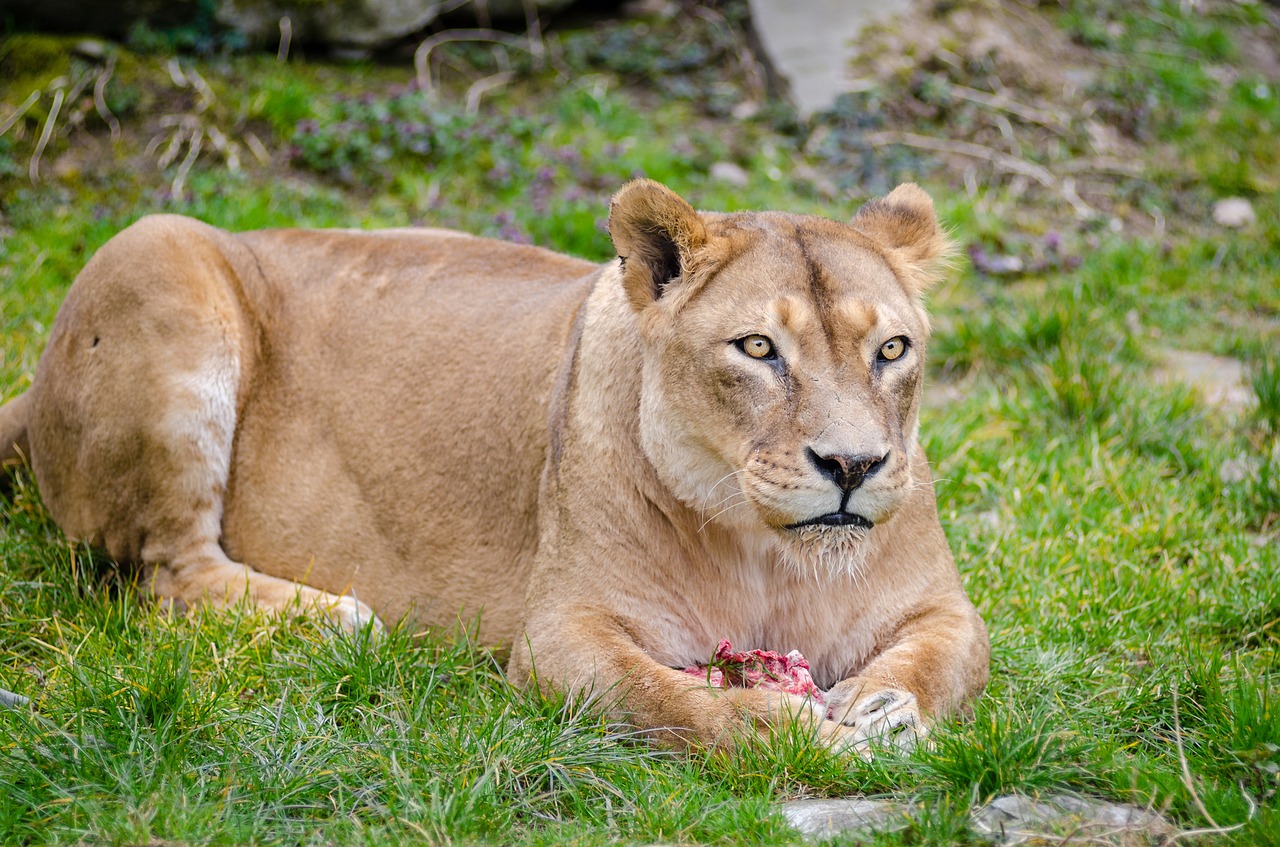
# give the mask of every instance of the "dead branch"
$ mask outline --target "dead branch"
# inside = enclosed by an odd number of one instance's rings
[[[1242,828],[1252,820],[1257,810],[1256,804],[1247,792],[1242,792],[1249,807],[1249,813],[1245,820],[1237,824],[1226,827],[1220,826],[1208,812],[1195,786],[1185,751],[1178,707],[1178,690],[1176,682],[1172,689],[1172,705],[1174,725],[1174,740],[1181,768],[1183,783],[1200,813],[1211,826],[1206,828],[1178,832],[1171,836],[1167,843],[1172,843],[1179,839],[1215,834],[1225,834]]]
[[[16,110],[2,123],[0,123],[0,136],[2,136],[39,101],[42,93],[39,89],[32,92]]]
[[[1016,116],[1025,120],[1059,132],[1066,132],[1069,127],[1069,121],[1066,115],[1058,111],[1051,111],[1030,106],[1015,101],[1007,96],[985,92],[958,84],[951,84],[949,90],[954,96],[967,101]]]
[[[98,114],[109,127],[112,140],[118,140],[121,134],[121,129],[119,121],[110,110],[105,100],[105,92],[106,86],[113,74],[115,66],[115,58],[113,54],[108,60],[105,66],[98,75],[94,87],[94,101]]]
[[[517,36],[489,29],[454,29],[444,31],[425,39],[415,51],[414,62],[417,82],[420,90],[434,96],[435,88],[431,79],[429,64],[431,52],[443,44],[454,42],[482,42],[499,44],[526,51],[536,58],[544,53],[540,40],[535,44],[533,32],[524,37]]]
[[[865,140],[874,146],[897,144],[948,154],[960,155],[989,162],[1007,171],[1024,175],[1049,188],[1056,188],[1058,179],[1044,167],[976,143],[961,141],[950,141],[911,133],[887,131],[868,134]]]
[[[32,183],[39,182],[39,165],[41,157],[52,135],[58,115],[65,97],[65,88],[60,86],[53,92],[53,102],[47,116],[39,139],[29,165],[29,177]]]
[[[478,114],[480,102],[484,94],[509,82],[515,75],[515,71],[504,71],[483,78],[475,82],[469,87],[466,98],[466,112],[470,115]]]

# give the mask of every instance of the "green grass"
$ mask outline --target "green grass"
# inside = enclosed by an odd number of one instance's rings
[[[177,616],[140,598],[131,571],[65,541],[44,510],[28,473],[16,474],[0,504],[0,687],[32,697],[33,711],[0,710],[0,843],[401,844],[799,843],[775,803],[798,797],[862,794],[918,800],[927,813],[876,844],[977,844],[966,823],[970,808],[1004,792],[1073,792],[1162,809],[1181,828],[1206,826],[1200,802],[1218,824],[1250,823],[1216,842],[1280,844],[1280,388],[1280,202],[1272,191],[1277,82],[1244,65],[1239,43],[1268,32],[1260,10],[1181,11],[1178,4],[1095,3],[1058,15],[1077,42],[1110,57],[1129,50],[1143,59],[1096,80],[1112,111],[1133,116],[1138,86],[1151,92],[1139,126],[1175,154],[1147,176],[1169,226],[1158,241],[1105,232],[1089,222],[1064,232],[1053,259],[1011,280],[962,267],[933,296],[932,374],[955,398],[923,412],[922,435],[935,468],[940,513],[967,587],[992,630],[993,681],[971,718],[940,725],[930,748],[863,761],[835,757],[792,735],[728,755],[665,756],[583,706],[514,690],[503,680],[501,655],[404,626],[378,641],[337,638],[306,619],[267,619],[245,609]],[[553,44],[562,70],[540,69],[513,55],[518,77],[467,114],[464,82],[448,78],[436,103],[405,93],[411,70],[397,65],[337,66],[236,55],[193,61],[218,97],[206,120],[235,139],[256,133],[276,156],[271,168],[202,157],[174,198],[175,164],[161,173],[145,154],[156,114],[184,106],[158,57],[121,52],[115,85],[126,137],[113,145],[91,117],[54,135],[39,186],[25,178],[44,111],[0,139],[0,366],[0,398],[25,389],[62,295],[80,267],[111,234],[148,211],[181,211],[225,227],[443,225],[526,240],[600,260],[612,254],[601,225],[610,192],[634,173],[663,179],[702,208],[774,208],[844,217],[909,160],[865,161],[850,191],[848,161],[829,154],[849,115],[827,116],[827,143],[773,105],[744,121],[725,117],[734,102],[761,96],[735,64],[733,26],[684,18],[561,35]],[[1001,217],[939,169],[921,175],[963,245],[1047,257],[1040,207]],[[1188,388],[1154,383],[1151,365],[1169,347],[1240,357],[1259,402],[1236,413],[1210,407]],[[0,82],[0,116],[50,80],[63,54],[40,40],[21,49],[22,78]],[[1206,199],[1237,191],[1252,196],[1260,223],[1239,232],[1206,229]],[[1163,57],[1169,46],[1242,73],[1236,82]],[[709,180],[711,163],[734,160],[754,176],[745,188]],[[491,74],[491,54],[459,49],[453,60]]]

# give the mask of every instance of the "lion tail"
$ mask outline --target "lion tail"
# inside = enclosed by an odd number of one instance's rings
[[[25,462],[29,456],[28,423],[30,400],[30,393],[25,393],[14,398],[0,407],[0,468],[7,467]]]

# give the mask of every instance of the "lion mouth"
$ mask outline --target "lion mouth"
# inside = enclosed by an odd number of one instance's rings
[[[840,511],[826,514],[788,525],[787,528],[794,530],[812,526],[828,526],[843,527],[850,526],[868,530],[874,527],[873,522],[859,514]]]

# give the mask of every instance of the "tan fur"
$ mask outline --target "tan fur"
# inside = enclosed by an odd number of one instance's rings
[[[779,213],[701,214],[656,182],[636,181],[614,197],[609,225],[621,259],[599,267],[549,252],[439,231],[263,231],[234,235],[174,215],[145,218],[95,254],[67,295],[29,392],[0,410],[0,458],[28,454],[45,503],[64,531],[143,567],[157,596],[184,603],[251,601],[271,610],[302,602],[352,629],[381,617],[447,628],[479,618],[480,638],[511,648],[511,680],[592,695],[666,744],[716,745],[797,723],[829,744],[863,748],[880,733],[907,742],[981,692],[988,674],[988,636],[963,590],[937,518],[928,465],[915,437],[927,325],[919,298],[949,248],[924,191],[904,185],[845,223]],[[676,669],[707,661],[723,637],[740,647],[803,651],[829,697],[830,717],[808,700],[756,690],[715,691]],[[736,342],[756,333],[770,338],[779,360],[752,359]],[[844,510],[875,524],[793,526]],[[881,361],[881,345],[901,335],[911,344],[901,360]]]

